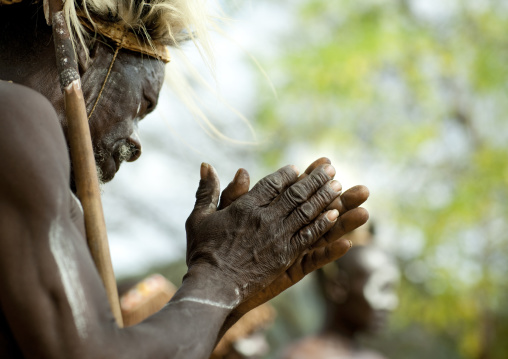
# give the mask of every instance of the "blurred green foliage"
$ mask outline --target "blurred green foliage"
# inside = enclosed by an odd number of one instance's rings
[[[437,1],[431,14],[417,9],[417,1],[300,0],[298,28],[281,43],[282,52],[275,62],[265,66],[273,75],[280,96],[277,101],[265,93],[257,121],[263,132],[273,139],[264,147],[263,158],[270,168],[281,165],[296,152],[301,153],[317,148],[336,154],[342,160],[335,164],[338,169],[345,164],[367,174],[359,179],[374,183],[369,208],[372,216],[398,236],[392,243],[402,269],[401,304],[394,316],[390,331],[375,343],[391,358],[508,358],[506,339],[508,332],[508,263],[508,122],[504,118],[508,113],[508,8],[502,1],[454,1],[455,6],[441,9]],[[417,250],[408,251],[404,242],[416,243]]]

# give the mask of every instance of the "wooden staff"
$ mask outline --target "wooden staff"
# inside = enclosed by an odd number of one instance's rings
[[[88,246],[98,271],[103,281],[111,308],[119,327],[123,327],[116,282],[112,266],[103,211],[102,207],[98,180],[90,132],[86,110],[76,58],[73,46],[62,10],[62,0],[49,0],[49,6],[56,52],[57,67],[60,77],[60,84],[64,96],[66,117],[68,126],[68,138],[78,198],[80,199],[83,208]]]

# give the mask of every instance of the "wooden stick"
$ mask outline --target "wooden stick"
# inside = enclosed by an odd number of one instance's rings
[[[61,0],[50,1],[54,41],[61,88],[64,95],[66,117],[68,124],[68,139],[70,147],[71,156],[78,197],[83,207],[87,239],[89,249],[98,271],[103,281],[111,308],[119,327],[123,327],[123,324],[115,278],[112,266],[103,211],[101,201],[99,186],[88,121],[78,68],[73,46],[62,11]]]
[[[134,326],[160,310],[168,303],[172,296],[176,293],[177,289],[171,282],[159,274],[153,274],[138,283],[127,292],[123,294],[120,300],[123,321],[125,327]]]

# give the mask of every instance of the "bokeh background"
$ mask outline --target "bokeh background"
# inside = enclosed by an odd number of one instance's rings
[[[317,157],[329,156],[345,189],[363,183],[372,191],[366,206],[376,230],[376,242],[396,257],[402,273],[399,305],[385,334],[363,340],[390,358],[503,359],[508,357],[508,126],[508,2],[501,0],[308,0],[281,2],[237,0],[221,3],[230,20],[223,28],[223,34],[215,34],[216,71],[212,74],[192,46],[185,47],[187,57],[210,84],[215,94],[189,78],[205,113],[218,130],[235,142],[213,136],[203,123],[188,112],[169,87],[162,92],[158,111],[140,124],[144,153],[139,162],[125,165],[112,183],[104,187],[104,201],[115,269],[119,279],[138,278],[153,270],[163,273],[179,286],[184,271],[185,238],[184,223],[193,206],[201,161],[215,166],[225,187],[240,166],[249,170],[253,183],[285,164],[295,164],[302,170]],[[322,306],[310,277],[272,302],[278,311],[277,322],[266,332],[272,348],[270,359],[289,341],[320,329]],[[246,116],[255,134],[232,108]],[[167,66],[179,66],[178,57]]]

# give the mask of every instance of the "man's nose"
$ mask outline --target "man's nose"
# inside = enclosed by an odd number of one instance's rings
[[[133,129],[133,131],[127,140],[127,142],[131,149],[131,156],[125,161],[129,162],[133,162],[135,161],[141,156],[142,150],[141,142],[139,136],[137,126]]]

